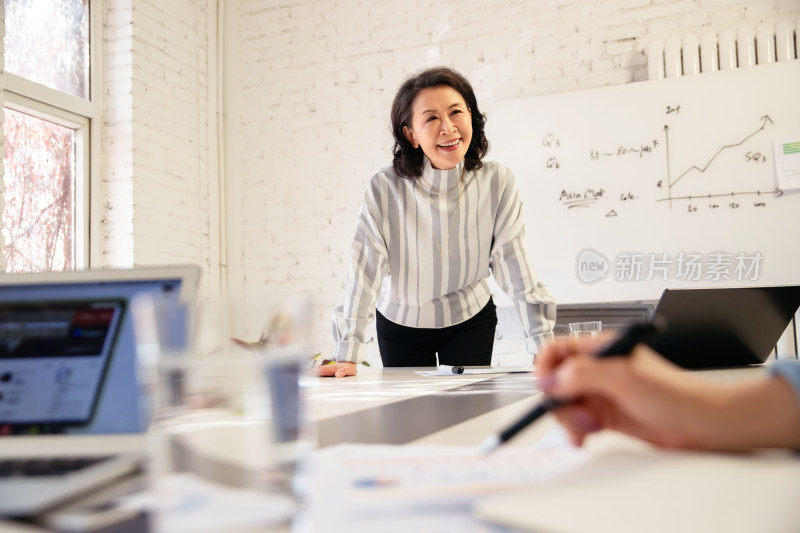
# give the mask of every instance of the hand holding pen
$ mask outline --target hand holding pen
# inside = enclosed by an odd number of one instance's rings
[[[610,342],[606,341],[598,346],[598,342],[577,344],[573,341],[563,340],[549,345],[537,359],[537,367],[546,393],[550,393],[546,385],[553,380],[552,376],[556,370],[564,361],[581,353],[574,349],[583,350],[583,356],[590,358],[593,362],[605,358],[629,355],[634,348],[649,335],[655,331],[656,327],[650,323],[632,325]],[[554,394],[547,398],[524,416],[497,435],[490,435],[480,446],[479,451],[483,453],[489,453],[512,438],[523,429],[548,412],[559,410],[575,403],[576,395],[562,395]],[[588,430],[599,429],[593,420],[588,420]]]

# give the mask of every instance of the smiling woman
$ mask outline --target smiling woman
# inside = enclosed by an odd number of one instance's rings
[[[434,168],[446,170],[454,168],[465,157],[472,137],[471,112],[464,99],[456,90],[448,86],[440,86],[421,90],[413,103],[411,126],[403,126],[403,132],[406,138],[414,148],[421,148],[423,153],[427,154]]]
[[[351,249],[351,261],[344,302],[334,312],[335,364],[318,367],[318,375],[355,376],[357,363],[364,359],[367,326],[375,318],[379,349],[384,366],[490,365],[497,317],[487,281],[490,274],[513,299],[525,330],[527,349],[534,354],[551,335],[555,320],[555,301],[539,279],[527,255],[522,207],[513,175],[505,166],[483,160],[489,145],[484,133],[485,116],[481,113],[471,85],[462,75],[448,68],[440,67],[423,71],[402,84],[394,99],[391,116],[394,139],[393,164],[372,177],[364,194]]]

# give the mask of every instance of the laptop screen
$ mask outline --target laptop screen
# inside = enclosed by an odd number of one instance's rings
[[[5,425],[8,429],[25,430],[38,426],[56,430],[59,426],[82,425],[90,423],[123,314],[124,301],[81,301],[0,302],[0,393],[0,425]]]
[[[665,330],[648,339],[647,343],[672,362],[686,368],[716,368],[760,364],[766,361],[800,306],[800,286],[780,286],[665,289],[653,316],[667,324]]]
[[[89,303],[89,314],[78,314],[78,320],[101,322],[110,318],[107,326],[95,324],[93,331],[83,330],[86,334],[103,336],[102,344],[97,338],[92,342],[85,338],[82,348],[96,355],[81,354],[77,357],[67,356],[68,351],[81,349],[80,343],[52,338],[33,359],[8,356],[0,350],[0,414],[0,435],[62,433],[81,434],[137,433],[147,430],[149,418],[136,378],[136,346],[132,317],[127,304],[136,293],[148,292],[161,299],[176,299],[193,295],[198,270],[181,267],[165,267],[151,272],[138,270],[93,273],[89,271],[51,274],[43,279],[34,275],[0,276],[0,314],[5,310],[11,313],[0,319],[0,327],[15,323],[14,312],[38,309],[41,326],[49,323],[44,319],[45,307],[49,305],[54,318],[51,325],[63,328],[68,314],[80,311],[80,303]],[[10,403],[12,380],[3,381],[2,376],[13,373],[25,363],[33,364],[34,360],[47,364],[62,364],[60,372],[50,383],[36,383],[35,394],[44,405],[49,400],[58,403],[61,420],[47,420],[33,416],[34,411],[42,412],[43,407],[16,408]],[[66,380],[75,385],[69,396],[58,396],[65,391],[58,388],[58,379]],[[96,381],[89,380],[90,372],[81,373],[84,364],[91,365]],[[113,310],[110,317],[102,310],[110,305]],[[76,377],[87,378],[79,387]]]

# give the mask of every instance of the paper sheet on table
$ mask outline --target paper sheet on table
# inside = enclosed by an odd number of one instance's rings
[[[170,533],[220,533],[250,527],[261,528],[270,525],[286,523],[296,510],[294,501],[288,496],[257,491],[233,488],[210,482],[188,473],[165,476],[148,492],[123,499],[123,506],[152,510],[159,509],[157,518],[159,530]]]
[[[502,531],[473,518],[471,506],[478,497],[502,490],[543,482],[575,468],[586,460],[585,451],[570,447],[562,430],[557,428],[534,447],[504,447],[488,456],[477,455],[475,447],[367,445],[345,444],[315,452],[311,465],[313,494],[308,509],[313,531],[390,532],[424,531],[429,532],[485,532]]]
[[[471,375],[494,374],[517,373],[529,373],[534,371],[534,367],[502,367],[480,368],[471,368],[465,367],[463,374],[455,374],[451,371],[447,369],[427,371],[417,371],[416,373],[420,375],[431,376],[444,376]]]

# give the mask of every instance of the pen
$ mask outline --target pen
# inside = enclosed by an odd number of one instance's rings
[[[438,365],[440,366],[438,368],[440,372],[450,372],[454,374],[463,374],[464,372],[464,367],[462,366]]]
[[[480,454],[487,455],[512,438],[523,429],[547,413],[572,402],[571,400],[547,397],[544,401],[537,405],[524,416],[500,433],[489,435],[481,444],[478,449]],[[594,356],[598,357],[628,356],[634,347],[658,328],[652,323],[638,323],[630,326],[616,339],[607,345]]]

